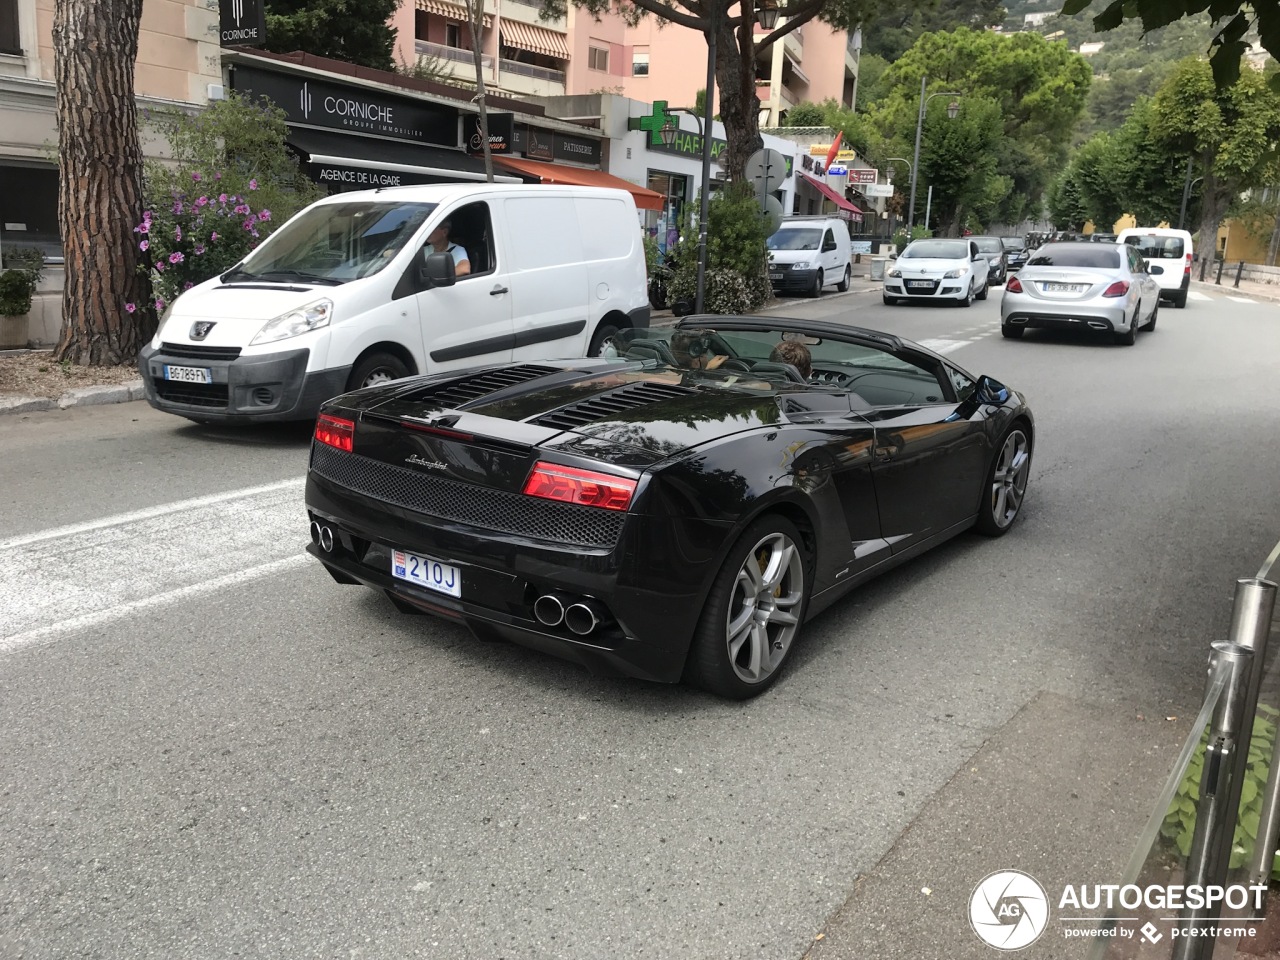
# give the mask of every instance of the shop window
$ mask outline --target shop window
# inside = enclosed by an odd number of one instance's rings
[[[457,23],[448,23],[446,26],[446,46],[457,48],[462,48],[461,35],[461,25]]]
[[[588,65],[590,69],[607,72],[609,67],[608,61],[609,57],[609,52],[607,48],[602,48],[591,46],[589,50]]]
[[[633,57],[632,70],[633,76],[648,76],[649,72],[649,54],[648,50],[637,50],[633,50]]]
[[[0,266],[7,252],[17,248],[35,248],[44,253],[46,260],[61,262],[62,252],[58,219],[58,175],[55,166],[28,165],[0,164],[0,181],[6,188],[0,191]]]
[[[19,31],[18,10],[18,0],[0,0],[0,53],[21,55],[23,53]]]

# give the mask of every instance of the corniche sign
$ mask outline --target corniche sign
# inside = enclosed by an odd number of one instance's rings
[[[233,84],[235,90],[255,97],[264,96],[285,111],[287,122],[457,148],[457,114],[419,100],[400,97],[356,85],[346,85],[309,76],[279,73],[237,64]]]
[[[264,0],[220,0],[220,26],[219,33],[221,46],[262,46],[266,41]]]

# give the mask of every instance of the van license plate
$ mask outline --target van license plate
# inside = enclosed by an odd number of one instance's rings
[[[164,379],[172,381],[194,383],[209,384],[213,383],[210,368],[200,368],[181,366],[164,365]]]
[[[772,280],[780,280],[783,278],[783,274],[779,272],[771,272],[768,277]]]
[[[392,550],[392,572],[395,577],[456,598],[461,598],[461,577],[458,568],[429,557],[403,551]]]

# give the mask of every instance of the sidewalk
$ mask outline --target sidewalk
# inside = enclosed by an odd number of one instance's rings
[[[1239,286],[1235,286],[1235,268],[1229,265],[1223,271],[1220,285],[1215,282],[1217,274],[1215,268],[1206,271],[1206,280],[1200,282],[1198,270],[1193,273],[1191,289],[1206,293],[1217,292],[1224,295],[1235,295],[1268,302],[1280,303],[1280,285],[1241,279]]]

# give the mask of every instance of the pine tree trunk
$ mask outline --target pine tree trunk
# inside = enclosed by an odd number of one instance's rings
[[[760,102],[756,93],[753,23],[745,22],[735,29],[727,23],[727,13],[722,9],[712,20],[717,25],[716,80],[719,105],[718,112],[727,132],[736,131],[738,136],[729,136],[725,162],[727,175],[731,181],[740,182],[746,180],[746,165],[752,154],[764,145],[759,130],[759,114]]]
[[[62,333],[55,357],[79,364],[115,364],[133,361],[154,326],[154,313],[139,301],[145,296],[146,281],[138,272],[137,236],[131,230],[141,220],[142,164],[134,89],[134,70],[143,0],[56,0],[53,33],[59,150],[59,215],[66,270]],[[141,307],[132,314],[123,309],[128,301]]]
[[[482,33],[484,6],[484,0],[470,0],[468,10],[473,59],[476,72],[477,101],[479,108],[478,120],[482,144],[482,152],[487,182],[494,183],[494,177],[488,119],[485,82],[483,74]]]

